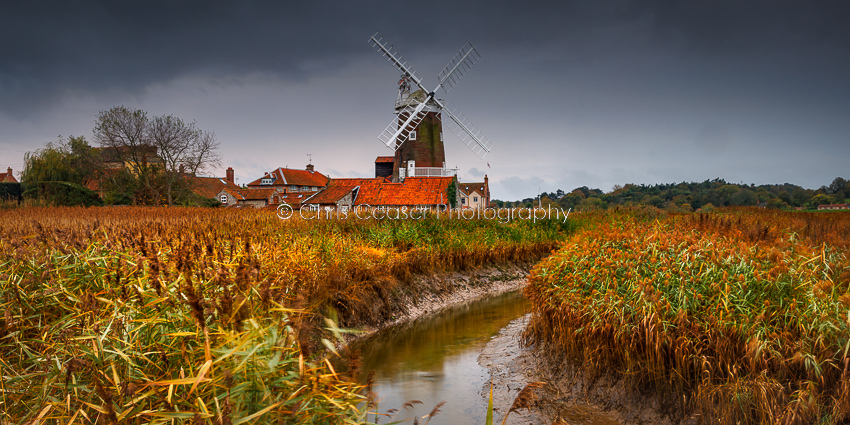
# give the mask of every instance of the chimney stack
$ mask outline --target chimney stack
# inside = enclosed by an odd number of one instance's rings
[[[11,176],[13,171],[11,167],[8,167],[7,172],[7,176]]]
[[[313,172],[314,170],[314,166],[312,164],[308,164],[306,167],[306,170],[310,172]]]
[[[484,178],[484,182],[485,188],[484,186],[485,195],[484,193],[485,199],[485,207],[489,207],[490,197],[489,183],[487,174],[485,174]]]
[[[235,184],[234,175],[234,171],[232,167],[228,167],[226,171],[226,180],[232,184]]]

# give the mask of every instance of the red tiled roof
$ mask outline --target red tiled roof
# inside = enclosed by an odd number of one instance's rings
[[[5,173],[0,173],[0,182],[12,183],[16,183],[18,182],[15,178],[12,173],[4,172]]]
[[[318,187],[324,187],[328,182],[329,178],[320,172],[296,169],[282,168],[278,168],[268,175],[251,182],[246,186],[285,186],[292,185]],[[261,185],[262,179],[268,176],[275,179],[272,185]]]
[[[375,161],[375,163],[393,163],[394,161],[394,157],[392,156],[378,156]]]
[[[203,197],[216,199],[222,191],[226,191],[237,198],[241,197],[238,186],[230,182],[223,178],[215,177],[191,177],[192,191],[196,194]]]
[[[358,204],[361,197],[369,198],[373,197],[372,193],[378,191],[383,181],[383,178],[341,178],[339,179],[331,179],[328,183],[326,188],[318,193],[315,197],[311,198],[309,203],[314,204],[334,204],[345,196],[354,189],[358,187]]]
[[[387,183],[381,178],[368,178],[358,179],[354,178],[338,179],[331,179],[327,187],[307,202],[311,204],[318,204],[323,205],[334,204],[351,192],[357,189],[354,205],[384,206],[408,206],[448,204],[447,190],[453,181],[454,177],[408,177],[401,183]]]
[[[401,183],[391,183],[382,185],[380,192],[376,200],[369,204],[373,206],[381,205],[392,206],[406,206],[427,205],[448,204],[447,193],[448,188],[455,179],[452,177],[408,177]],[[359,195],[356,203],[360,203]]]

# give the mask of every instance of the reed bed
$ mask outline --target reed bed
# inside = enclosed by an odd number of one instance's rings
[[[597,225],[578,232],[559,252],[535,266],[525,293],[532,301],[535,313],[525,338],[542,344],[552,360],[578,363],[589,380],[609,372],[621,377],[635,390],[667,394],[668,410],[691,413],[703,423],[834,424],[850,421],[850,260],[848,256],[850,214],[819,214],[740,209],[717,213],[637,219],[626,213],[598,217]]]
[[[487,264],[537,258],[555,248],[571,224],[549,222],[501,224],[485,220],[370,221],[366,220],[279,220],[273,212],[170,208],[27,208],[0,212],[0,341],[0,423],[174,423],[236,424],[258,421],[270,423],[361,423],[366,421],[364,388],[335,372],[330,362],[314,354],[321,348],[333,349],[338,324],[352,327],[386,320],[398,291],[413,291],[411,275],[439,270],[462,270]]]

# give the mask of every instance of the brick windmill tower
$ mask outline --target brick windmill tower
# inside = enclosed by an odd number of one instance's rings
[[[398,182],[407,177],[419,176],[451,176],[454,170],[446,169],[445,152],[442,129],[443,125],[443,113],[450,119],[445,122],[449,127],[479,158],[483,158],[491,149],[492,143],[471,122],[456,109],[445,101],[435,97],[436,91],[442,88],[446,94],[472,66],[481,57],[469,42],[462,47],[438,76],[439,81],[434,90],[428,91],[424,88],[422,81],[398,53],[380,34],[376,33],[369,40],[370,45],[400,71],[402,75],[399,81],[399,92],[394,112],[397,116],[377,138],[394,152],[392,182]]]

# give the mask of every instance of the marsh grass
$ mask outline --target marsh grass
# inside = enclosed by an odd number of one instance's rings
[[[651,391],[673,395],[671,410],[694,413],[703,423],[842,423],[850,418],[850,374],[850,262],[848,258],[850,215],[785,213],[752,209],[726,211],[718,214],[676,215],[645,220],[621,214],[601,217],[598,224],[581,231],[557,252],[534,268],[525,294],[532,300],[534,315],[525,337],[547,347],[545,354],[558,361],[568,359],[581,365],[589,379],[611,372],[623,378],[636,391]]]
[[[487,220],[355,221],[281,221],[272,212],[169,208],[121,208],[28,208],[3,211],[0,220],[0,374],[3,378],[0,420],[16,423],[170,423],[174,420],[208,424],[269,423],[360,423],[368,421],[364,388],[334,370],[330,362],[319,356],[341,327],[380,323],[391,313],[396,292],[410,288],[413,274],[437,271],[463,270],[489,264],[538,258],[553,250],[572,225],[550,222],[501,224]]]

